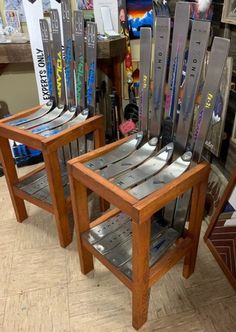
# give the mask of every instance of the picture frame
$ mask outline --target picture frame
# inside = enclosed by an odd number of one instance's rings
[[[235,169],[223,194],[219,204],[213,216],[205,234],[204,239],[208,247],[228,279],[232,286],[236,289],[236,171]]]
[[[226,23],[236,25],[236,0],[224,0],[224,3],[223,8],[221,21],[224,23]]]

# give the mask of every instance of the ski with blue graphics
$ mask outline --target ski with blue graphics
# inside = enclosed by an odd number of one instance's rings
[[[74,44],[75,63],[76,69],[76,94],[77,104],[78,110],[81,110],[85,109],[85,58],[84,35],[84,22],[83,11],[81,10],[77,10],[79,11],[74,11],[74,39],[75,37]]]
[[[69,108],[76,105],[75,90],[75,83],[74,60],[73,50],[72,29],[72,18],[71,1],[69,0],[61,0],[61,11],[62,15],[63,33],[64,38],[65,60],[65,69],[66,83],[67,103],[67,107]]]
[[[12,121],[11,120],[8,124],[13,126],[17,126],[22,125],[33,120],[35,120],[42,117],[48,113],[53,109],[53,101],[49,101],[44,105],[43,105],[40,109],[29,116]]]
[[[89,110],[89,116],[93,116],[95,114],[96,102],[96,71],[97,65],[96,61],[97,57],[97,28],[96,24],[92,22],[88,22],[87,27],[87,42],[86,46],[87,62],[87,92],[86,96],[87,102],[87,107]]]
[[[83,122],[84,121],[88,118],[88,113],[89,115],[88,109],[85,109],[82,111],[76,116],[71,120],[66,123],[62,124],[61,126],[57,126],[57,127],[53,129],[49,129],[40,133],[40,135],[44,136],[45,137],[49,137],[60,133],[65,130]]]
[[[163,104],[165,92],[166,74],[168,58],[171,24],[171,20],[169,10],[167,5],[160,5],[159,2],[153,1],[154,25],[154,47],[153,80],[153,88],[152,108],[150,122],[150,136],[152,137],[156,136],[159,138],[161,134],[161,127],[163,115]]]
[[[175,16],[174,27],[173,32],[171,53],[169,69],[168,82],[168,92],[166,98],[165,107],[165,111],[163,124],[162,137],[162,146],[164,146],[173,140],[173,133],[175,125],[176,116],[179,94],[179,89],[181,80],[183,63],[188,32],[189,28],[190,10],[190,4],[186,2],[180,2],[182,1],[176,3]]]

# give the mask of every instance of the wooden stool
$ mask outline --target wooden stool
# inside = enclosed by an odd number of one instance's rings
[[[183,276],[188,279],[194,271],[205,199],[207,185],[207,181],[210,169],[208,163],[201,163],[191,169],[173,181],[167,184],[161,189],[153,193],[142,200],[138,200],[126,191],[118,187],[86,167],[83,163],[91,159],[101,156],[124,142],[126,138],[69,161],[68,166],[71,189],[71,195],[75,224],[77,234],[78,248],[82,273],[86,274],[94,268],[93,263],[93,256],[100,260],[110,271],[132,291],[132,303],[133,327],[138,329],[146,322],[147,318],[149,299],[149,291],[152,285],[156,282],[173,266],[184,256]],[[121,211],[126,213],[132,218],[132,278],[129,278],[113,265],[90,244],[82,234]],[[150,225],[152,215],[177,197],[190,189],[193,188],[192,195],[192,200],[188,230],[185,230],[184,235],[176,241],[175,246],[170,248],[159,261],[149,268]],[[99,218],[90,223],[88,209],[87,191],[88,187],[92,191],[96,192],[99,196],[115,206],[112,210],[107,212]]]
[[[68,220],[68,210],[71,209],[71,202],[69,196],[65,197],[64,193],[65,185],[62,180],[59,160],[58,157],[58,149],[63,146],[89,133],[94,132],[95,148],[101,147],[104,143],[103,117],[99,115],[94,116],[83,122],[65,130],[58,134],[48,138],[20,129],[15,126],[11,126],[7,124],[10,121],[28,116],[37,110],[39,106],[4,119],[0,121],[0,159],[2,163],[8,187],[10,193],[16,216],[18,222],[22,222],[27,216],[26,208],[24,202],[26,200],[52,213],[55,217],[60,244],[64,248],[71,242],[73,230],[70,228]],[[22,177],[18,178],[8,139],[11,139],[41,151],[44,158],[44,165]],[[47,175],[49,188],[48,191],[48,200],[41,199],[42,195],[37,191],[37,195],[33,195],[23,189],[21,184],[25,185],[42,175],[44,173]]]

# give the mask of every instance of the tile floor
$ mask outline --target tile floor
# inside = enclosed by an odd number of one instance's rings
[[[14,214],[4,177],[0,177],[0,331],[9,332],[21,331],[26,332],[40,331],[45,332],[90,332],[120,331],[125,332],[135,331],[131,325],[131,294],[109,271],[96,261],[95,266],[95,271],[84,277],[80,272],[78,255],[76,249],[75,239],[66,249],[59,248],[53,217],[49,214],[32,205],[27,203],[29,218],[22,224],[17,223]],[[157,284],[152,288],[150,302],[148,321],[140,331],[178,332],[179,331],[232,332],[236,331],[236,292],[230,285],[201,238],[195,274],[187,281],[181,276],[182,264],[178,264]],[[20,169],[20,173],[28,172],[29,168]],[[202,236],[206,229],[206,225],[202,226]]]

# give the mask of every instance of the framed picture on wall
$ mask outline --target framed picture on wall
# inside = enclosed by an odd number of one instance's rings
[[[235,170],[226,188],[218,206],[213,216],[209,225],[206,233],[204,239],[210,250],[222,269],[228,279],[234,288],[236,289],[236,172]]]
[[[224,0],[223,10],[222,15],[222,19],[220,20],[224,23],[227,23],[236,25],[236,0]]]

